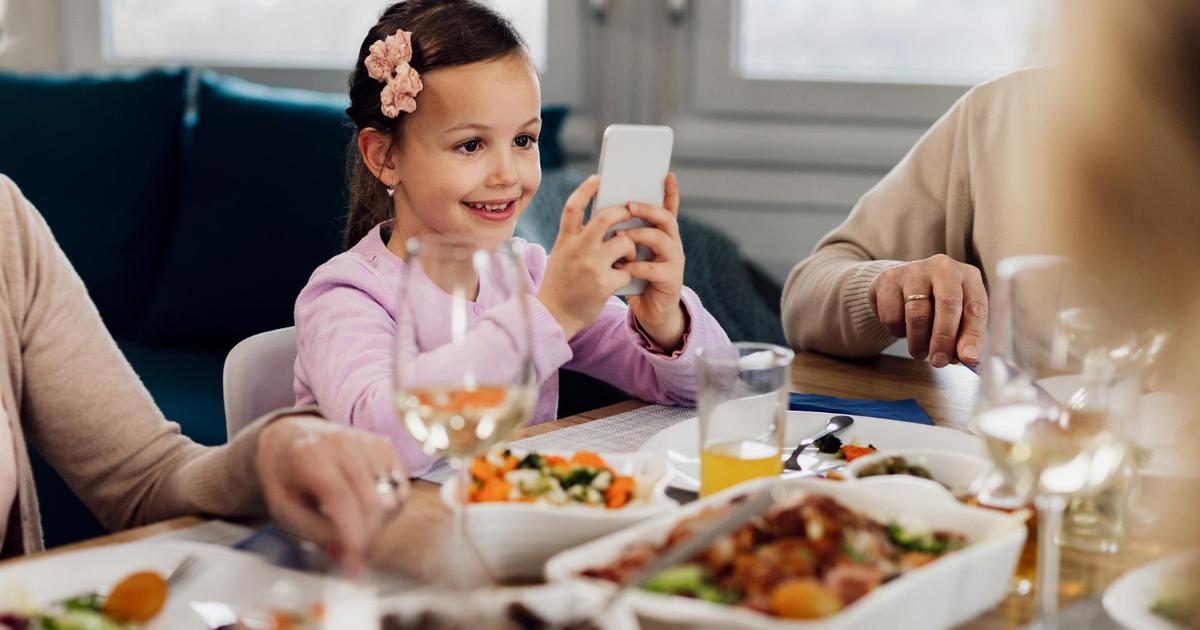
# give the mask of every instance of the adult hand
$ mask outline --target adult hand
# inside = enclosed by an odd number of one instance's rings
[[[591,175],[572,193],[564,205],[558,235],[551,252],[544,278],[537,296],[555,318],[568,340],[596,318],[609,298],[619,289],[629,283],[632,277],[628,271],[613,267],[618,261],[635,259],[636,247],[630,236],[618,234],[606,241],[604,237],[612,226],[630,219],[632,213],[624,206],[614,206],[595,210],[587,224],[583,224],[584,210],[599,188],[599,176]]]
[[[629,307],[641,327],[652,340],[669,353],[680,349],[687,326],[687,319],[681,301],[685,259],[677,220],[679,211],[679,193],[677,180],[673,172],[665,179],[663,207],[633,202],[628,205],[632,215],[649,223],[651,227],[633,228],[619,232],[633,239],[635,244],[642,245],[653,251],[654,257],[649,261],[618,262],[618,267],[628,272],[634,277],[646,280],[647,286],[642,294],[628,297]]]
[[[922,360],[928,357],[932,366],[940,368],[957,361],[977,365],[987,325],[988,299],[980,271],[974,266],[957,261],[946,255],[938,254],[926,259],[890,268],[878,275],[869,289],[869,299],[879,320],[893,337],[907,337],[910,356]]]
[[[289,531],[323,546],[354,576],[362,570],[367,548],[372,539],[399,510],[408,496],[408,481],[394,449],[385,437],[345,427],[311,416],[291,416],[276,420],[264,427],[257,438],[255,464],[268,510],[273,520]],[[379,483],[390,474],[391,483]]]

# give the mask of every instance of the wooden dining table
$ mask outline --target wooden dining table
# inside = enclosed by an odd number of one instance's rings
[[[791,373],[793,391],[858,399],[889,400],[914,398],[938,426],[968,431],[980,377],[959,365],[935,370],[927,362],[888,356],[859,360],[836,359],[815,353],[797,353]],[[391,522],[371,550],[374,566],[383,570],[395,570],[418,576],[443,569],[438,564],[452,531],[450,512],[441,501],[437,484],[419,480],[413,482],[410,497],[402,513]],[[1099,613],[1095,598],[1123,572],[1169,552],[1184,541],[1173,538],[1170,531],[1160,532],[1154,527],[1171,518],[1159,517],[1152,526],[1133,531],[1116,553],[1090,553],[1063,549],[1060,588],[1061,605],[1064,609],[1080,601],[1088,602]],[[1034,611],[1033,594],[1013,591],[995,608],[961,626],[970,629],[1020,628],[1029,623]],[[119,542],[127,542],[195,526],[206,521],[187,516],[53,549],[26,558]],[[524,428],[518,437],[529,437],[637,409],[647,403],[631,400],[588,412]],[[1143,482],[1143,492],[1153,498],[1157,489]],[[1168,487],[1160,493],[1173,492]]]

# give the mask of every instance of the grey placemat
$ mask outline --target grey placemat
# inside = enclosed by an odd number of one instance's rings
[[[695,409],[660,405],[650,405],[631,411],[515,441],[509,445],[513,448],[527,450],[563,451],[584,450],[599,452],[626,452],[638,450],[650,437],[679,422],[695,416]],[[440,484],[450,476],[452,471],[443,459],[420,479]]]

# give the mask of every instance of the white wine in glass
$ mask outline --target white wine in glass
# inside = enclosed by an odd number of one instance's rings
[[[1042,385],[1050,379],[1083,369],[1091,373],[1109,373],[1109,354],[1096,346],[1108,337],[1104,314],[1087,307],[1091,288],[1067,259],[1051,256],[1021,256],[1003,259],[997,266],[996,280],[992,288],[987,355],[981,371],[982,385],[973,427],[986,441],[990,457],[1007,482],[1012,495],[1019,500],[1032,496],[1037,511],[1039,627],[1056,629],[1059,557],[1057,539],[1068,499],[1103,491],[1126,467],[1130,440],[1128,423],[1114,422],[1112,415],[1060,402]]]
[[[478,386],[471,388],[459,386],[418,388],[398,391],[395,397],[397,409],[407,430],[430,452],[441,453],[449,457],[468,458],[484,452],[503,441],[532,415],[536,394],[531,387],[511,386]]]
[[[407,241],[404,277],[396,307],[395,386],[393,397],[398,419],[426,453],[445,456],[456,473],[458,496],[453,535],[437,578],[452,588],[471,588],[492,582],[483,563],[465,533],[471,483],[470,460],[511,437],[515,430],[530,419],[536,406],[537,386],[532,360],[529,314],[529,276],[512,244],[489,246],[465,237],[425,235]]]

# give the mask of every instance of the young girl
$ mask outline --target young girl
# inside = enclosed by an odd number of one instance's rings
[[[389,6],[364,40],[351,81],[349,115],[357,128],[346,251],[318,268],[298,297],[295,313],[299,342],[294,384],[299,404],[317,403],[328,417],[389,436],[412,475],[422,474],[434,461],[396,419],[392,398],[397,301],[405,271],[405,241],[428,233],[467,236],[476,242],[497,247],[512,238],[515,224],[539,186],[540,83],[527,49],[512,25],[488,8],[467,0],[411,0]],[[674,175],[666,179],[663,208],[641,204],[597,209],[585,227],[581,221],[600,182],[592,175],[573,193],[564,206],[560,231],[549,258],[543,248],[529,243],[522,254],[536,298],[530,313],[539,399],[532,423],[556,418],[559,368],[569,368],[603,379],[638,397],[665,404],[693,405],[697,385],[694,349],[729,343],[725,334],[692,291],[682,286],[684,257],[676,220],[679,196]],[[485,300],[488,292],[480,291],[475,316],[498,324],[487,329],[502,335],[504,310]],[[628,308],[612,294],[636,277],[649,282],[644,295],[630,298]],[[632,217],[644,218],[652,227],[632,229],[605,242],[606,229]],[[413,361],[435,361],[433,343],[417,338],[421,354]],[[654,250],[652,262],[633,262],[638,243]]]

